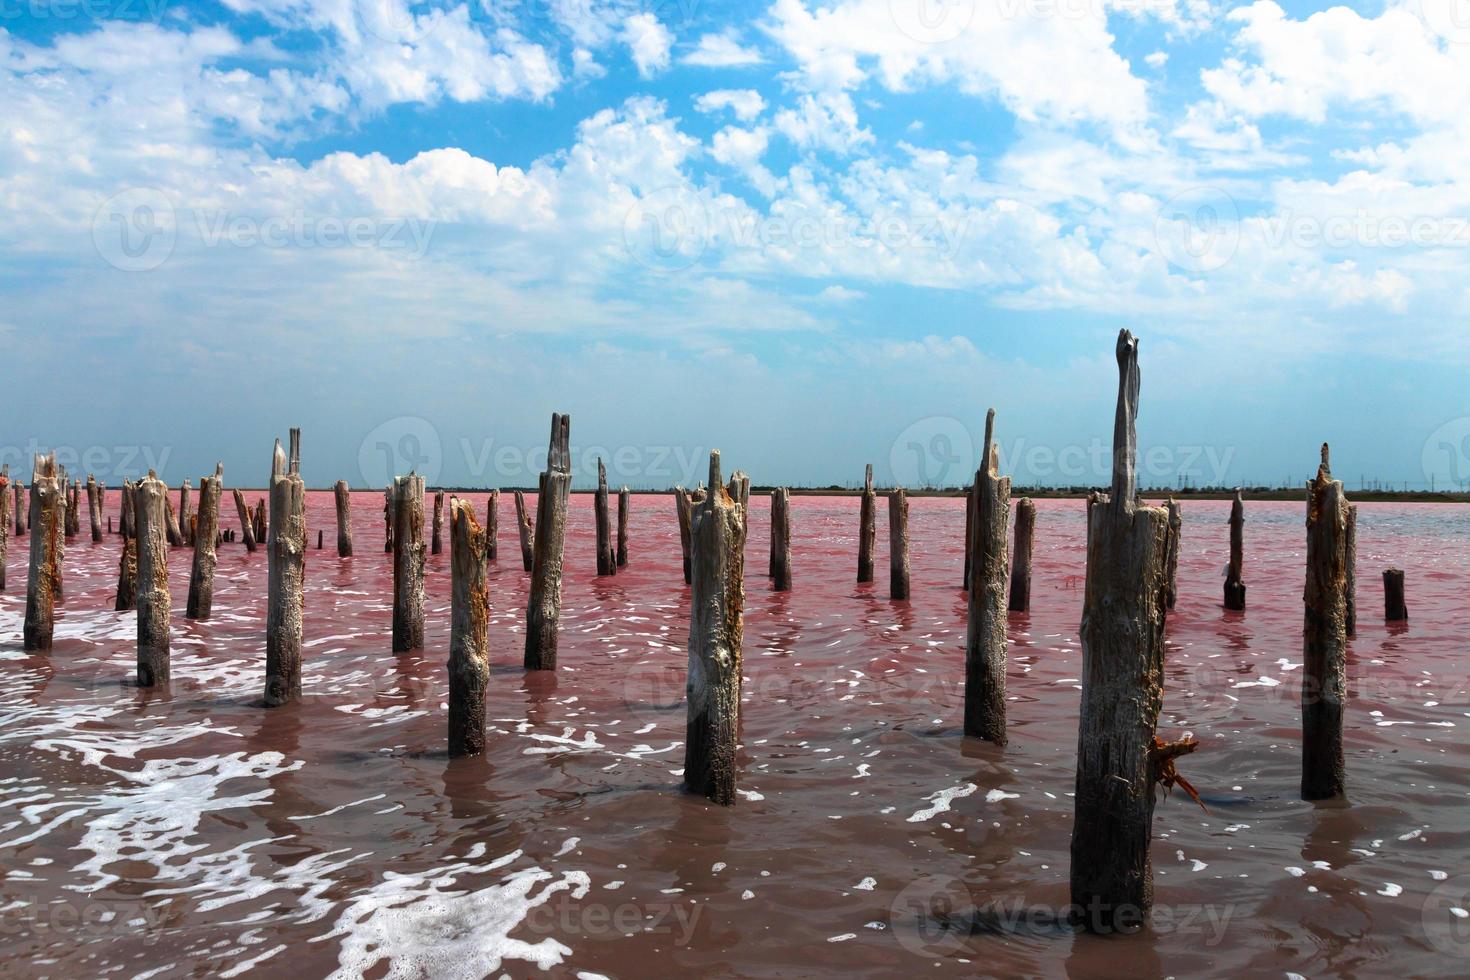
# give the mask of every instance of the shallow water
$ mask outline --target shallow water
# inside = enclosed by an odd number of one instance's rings
[[[1470,573],[1470,507],[1361,504],[1359,522],[1359,636],[1351,645],[1347,751],[1350,805],[1323,808],[1298,801],[1303,505],[1248,504],[1245,614],[1220,609],[1229,503],[1188,501],[1160,734],[1193,731],[1204,744],[1179,767],[1205,797],[1208,814],[1176,792],[1155,813],[1155,921],[1136,936],[1080,936],[1054,922],[1067,903],[1085,526],[1081,501],[1039,501],[1032,614],[1010,619],[1010,746],[1001,749],[960,738],[965,599],[961,588],[962,501],[911,500],[913,601],[889,602],[882,503],[875,584],[854,583],[858,498],[793,497],[794,592],[771,593],[766,577],[767,503],[754,500],[747,563],[740,803],[727,810],[680,793],[687,604],[671,497],[633,497],[630,565],[614,578],[596,578],[590,495],[572,498],[559,673],[521,671],[525,593],[511,499],[502,500],[500,560],[493,564],[488,750],[483,758],[451,761],[445,756],[448,554],[428,558],[427,645],[419,656],[389,652],[391,566],[382,551],[381,494],[354,496],[356,558],[335,557],[331,494],[310,494],[308,525],[327,529],[327,550],[308,552],[303,701],[278,711],[262,709],[265,556],[222,545],[212,621],[185,621],[189,552],[172,552],[173,686],[164,694],[133,688],[134,614],[112,613],[118,541],[69,543],[54,651],[34,657],[20,651],[26,543],[12,539],[0,622],[0,953],[8,976],[358,975],[459,977],[540,975],[634,977],[675,971],[741,976],[953,974],[1135,975],[1451,973],[1470,953],[1470,758],[1462,734],[1470,709],[1463,641]],[[1393,564],[1407,569],[1410,624],[1385,627],[1379,572]]]

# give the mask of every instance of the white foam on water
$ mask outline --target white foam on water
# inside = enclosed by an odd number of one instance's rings
[[[926,808],[922,808],[907,818],[907,822],[912,823],[924,822],[943,812],[948,812],[954,800],[972,795],[979,787],[973,783],[966,783],[959,786],[952,787],[937,791],[924,799],[933,805]]]

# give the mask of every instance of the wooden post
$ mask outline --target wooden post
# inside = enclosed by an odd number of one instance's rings
[[[607,483],[604,462],[598,458],[598,485],[594,500],[594,514],[596,533],[596,560],[597,574],[601,576],[616,575],[616,555],[611,521],[609,489]]]
[[[4,590],[6,581],[5,568],[8,551],[10,516],[10,506],[11,494],[9,488],[9,463],[0,465],[0,591]]]
[[[489,493],[487,501],[485,528],[487,561],[498,561],[498,506],[500,493],[499,489],[492,489]]]
[[[534,530],[531,519],[527,511],[523,491],[518,490],[514,493],[517,515],[518,531],[524,571],[532,572],[534,563],[533,540]]]
[[[749,505],[750,479],[744,471],[738,469],[732,474],[726,489],[741,507],[742,515],[749,514]],[[748,526],[742,519],[740,544],[743,551],[748,535]]]
[[[394,484],[389,484],[384,493],[384,505],[383,509],[385,530],[385,553],[392,554],[394,550],[394,534],[393,525],[394,503]]]
[[[547,472],[542,475],[537,507],[534,556],[527,611],[524,668],[530,670],[555,670],[557,665],[557,642],[562,593],[562,573],[565,526],[571,481],[569,439],[570,416],[554,414],[552,420]]]
[[[736,795],[736,754],[739,724],[743,634],[743,541],[746,531],[746,510],[722,485],[719,451],[711,452],[708,493],[691,514],[692,583],[688,659],[685,783],[688,789],[722,805],[733,805]]]
[[[1357,635],[1356,624],[1357,620],[1356,613],[1356,532],[1358,507],[1349,503],[1347,515],[1345,582],[1346,613],[1345,624],[1347,637],[1352,638]]]
[[[276,440],[269,488],[270,513],[266,543],[268,564],[268,587],[265,707],[277,707],[300,698],[303,630],[304,580],[306,540],[304,481],[300,475],[299,428],[290,430],[291,458],[287,457]]]
[[[903,488],[897,488],[888,494],[888,506],[890,545],[890,598],[896,600],[908,600],[910,595],[910,566],[908,552],[908,502],[906,492]]]
[[[77,536],[80,530],[80,481],[73,481],[70,486],[64,485],[66,497],[65,526],[65,537]]]
[[[23,647],[26,651],[51,650],[54,626],[54,609],[56,582],[59,576],[61,559],[60,549],[64,535],[65,510],[63,501],[64,489],[58,480],[56,458],[54,453],[35,457],[29,502],[31,535],[26,609],[23,630]]]
[[[449,683],[448,743],[450,756],[476,755],[483,752],[485,745],[485,692],[489,677],[488,623],[489,605],[487,578],[487,535],[476,522],[472,503],[456,498],[450,502],[451,565],[451,631],[448,669]]]
[[[214,476],[201,478],[198,510],[194,522],[194,551],[186,610],[186,618],[196,620],[209,620],[212,610],[213,577],[217,562],[216,546],[219,523],[219,510],[222,494],[222,463],[218,463]]]
[[[178,519],[183,545],[192,546],[194,542],[194,513],[192,508],[190,483],[186,478],[181,485],[179,493],[179,501]]]
[[[1224,587],[1224,607],[1228,610],[1240,611],[1246,608],[1246,586],[1243,581],[1243,546],[1244,508],[1242,492],[1237,490],[1231,509],[1229,521],[1230,538],[1229,559]]]
[[[1400,569],[1393,568],[1383,571],[1383,579],[1385,602],[1385,620],[1391,622],[1402,622],[1408,619],[1405,595],[1405,572]]]
[[[974,484],[965,488],[965,499],[966,515],[964,538],[964,562],[962,590],[968,592],[970,588],[973,564],[973,549],[976,500]]]
[[[964,735],[1006,745],[1006,723],[1007,617],[1006,613],[1007,561],[1006,534],[1009,521],[1011,481],[998,475],[998,447],[993,440],[995,409],[988,410],[981,467],[977,470],[972,490],[975,503],[973,533],[968,543],[971,557],[971,579],[969,584],[964,715]]]
[[[148,476],[139,482],[133,492],[134,520],[137,536],[138,589],[136,599],[137,637],[137,682],[140,687],[166,686],[170,679],[170,629],[171,599],[168,578],[169,531],[167,525],[169,506],[168,487],[150,470]]]
[[[442,551],[442,537],[444,504],[445,498],[443,490],[436,490],[434,494],[431,545],[431,553],[438,556]]]
[[[617,530],[617,541],[616,562],[619,567],[626,567],[628,560],[628,523],[630,511],[630,500],[631,496],[629,488],[625,485],[620,488],[618,495]]]
[[[164,510],[164,531],[167,544],[171,547],[182,547],[184,543],[182,532],[171,500],[165,493]]]
[[[20,537],[25,533],[27,515],[22,496],[25,487],[22,481],[16,480],[12,486],[14,506],[14,530],[15,536]]]
[[[776,488],[771,495],[771,518],[770,573],[772,580],[772,589],[779,592],[790,591],[792,586],[792,576],[790,538],[790,488]]]
[[[353,549],[351,519],[351,500],[349,486],[345,480],[338,480],[334,486],[334,493],[337,528],[337,549],[340,557],[349,557],[353,555]]]
[[[115,612],[135,609],[137,593],[137,547],[132,518],[134,485],[124,479],[120,495],[123,510],[120,520],[120,533],[123,544],[119,566],[119,578],[115,601]]]
[[[692,584],[691,546],[691,526],[692,504],[690,496],[682,486],[676,486],[674,492],[681,547],[683,572],[686,585]]]
[[[422,649],[424,633],[424,575],[425,545],[423,539],[424,478],[412,473],[407,476],[396,477],[394,485],[392,525],[394,529],[394,594],[392,648],[395,653]]]
[[[1101,933],[1133,927],[1152,906],[1153,892],[1150,840],[1156,781],[1172,771],[1172,755],[1189,751],[1196,743],[1187,739],[1161,750],[1154,734],[1162,701],[1168,521],[1166,509],[1139,506],[1136,500],[1136,424],[1140,380],[1136,341],[1126,329],[1120,333],[1116,349],[1120,380],[1115,420],[1112,492],[1092,494],[1088,507],[1087,569],[1081,635],[1083,654],[1081,703],[1071,859],[1071,901],[1084,927]]]
[[[235,488],[232,492],[241,529],[241,538],[248,552],[253,553],[257,547],[252,526],[252,518],[241,489]]]
[[[1165,597],[1166,609],[1174,610],[1177,600],[1177,574],[1182,538],[1182,506],[1171,497],[1165,504],[1167,516],[1167,529],[1165,563],[1166,587]]]
[[[264,498],[258,498],[253,517],[253,534],[257,544],[264,545],[267,541],[269,526],[267,518],[266,502]]]
[[[1009,611],[1027,613],[1030,609],[1032,558],[1034,549],[1035,503],[1029,498],[1022,498],[1017,504],[1014,528],[1014,543],[1008,606]]]
[[[1351,510],[1340,482],[1331,477],[1328,445],[1323,445],[1317,478],[1308,483],[1307,537],[1302,697],[1303,767],[1301,790],[1304,800],[1340,799],[1345,792],[1345,768],[1342,744],[1342,726],[1346,688],[1347,591],[1348,541]]]
[[[102,488],[91,474],[89,474],[86,487],[91,537],[94,543],[103,541],[102,515],[103,505],[100,492]]]
[[[873,464],[867,464],[865,470],[865,481],[860,504],[860,519],[857,566],[857,579],[859,583],[872,582],[874,578],[874,550],[876,534],[876,495],[873,488]]]

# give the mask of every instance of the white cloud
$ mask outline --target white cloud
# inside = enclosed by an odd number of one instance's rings
[[[775,124],[778,130],[802,150],[823,150],[842,155],[849,154],[862,145],[873,142],[873,135],[868,129],[861,127],[851,97],[844,93],[824,93],[817,95],[802,95],[795,108],[783,109],[776,113]]]
[[[716,90],[698,96],[695,101],[695,108],[702,113],[715,114],[724,109],[729,109],[741,122],[751,122],[765,110],[766,102],[759,92],[751,89],[742,90]]]
[[[763,60],[758,49],[743,47],[733,31],[720,34],[705,34],[699,40],[695,48],[680,59],[683,64],[694,66],[717,68],[746,67],[760,64]]]
[[[711,155],[715,160],[740,172],[766,197],[774,196],[781,183],[760,162],[769,145],[769,132],[763,128],[749,130],[731,126],[715,134],[712,144]]]
[[[621,36],[627,46],[641,77],[648,78],[668,68],[670,61],[670,51],[673,41],[672,35],[660,22],[654,14],[643,12],[627,18]]]

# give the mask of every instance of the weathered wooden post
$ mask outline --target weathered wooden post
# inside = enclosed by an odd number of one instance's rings
[[[617,530],[617,541],[616,562],[619,567],[626,567],[628,559],[628,524],[630,509],[630,489],[625,485],[620,488],[618,495]]]
[[[172,502],[165,493],[164,514],[164,530],[167,544],[171,547],[182,547],[184,543],[182,534]]]
[[[35,457],[29,502],[30,514],[28,525],[31,529],[26,610],[23,629],[23,647],[25,651],[51,650],[54,627],[54,609],[56,582],[59,576],[61,559],[60,549],[64,535],[65,506],[63,501],[64,489],[58,480],[56,458],[53,454]]]
[[[1402,622],[1408,619],[1405,595],[1405,572],[1401,569],[1392,568],[1383,571],[1383,579],[1385,602],[1385,620],[1391,622]]]
[[[774,591],[790,591],[792,587],[792,575],[790,537],[790,488],[777,488],[771,494],[771,567],[772,587]]]
[[[394,485],[392,525],[394,529],[394,595],[392,649],[395,653],[422,649],[424,633],[424,576],[425,544],[423,540],[424,478],[412,473],[407,476],[396,477]]]
[[[1156,781],[1175,778],[1172,759],[1197,747],[1192,739],[1166,745],[1156,738],[1157,718],[1162,702],[1168,520],[1165,508],[1139,506],[1136,500],[1136,424],[1140,380],[1136,341],[1126,329],[1120,333],[1116,350],[1120,376],[1113,446],[1113,480],[1110,494],[1093,493],[1088,505],[1087,569],[1081,634],[1083,662],[1071,860],[1071,900],[1085,927],[1101,933],[1136,927],[1153,903],[1150,840]]]
[[[562,570],[566,515],[571,482],[568,415],[553,414],[547,470],[541,477],[536,519],[534,557],[528,602],[524,665],[527,670],[555,670],[557,665],[557,646],[562,586]]]
[[[674,494],[681,546],[683,574],[686,585],[692,584],[691,544],[691,527],[692,503],[689,495],[682,486],[676,486]]]
[[[1011,576],[1008,603],[1008,611],[1029,613],[1031,590],[1032,561],[1034,548],[1035,505],[1031,498],[1023,498],[1017,503],[1014,530],[1013,560],[1011,566]]]
[[[974,524],[977,503],[975,493],[975,487],[971,485],[965,489],[965,518],[963,575],[962,590],[968,592],[971,584],[973,561]]]
[[[449,683],[448,743],[450,756],[479,755],[485,748],[485,692],[489,677],[488,625],[489,605],[487,578],[487,536],[475,520],[473,506],[469,501],[456,498],[450,502],[451,565],[451,631],[448,669]]]
[[[1230,539],[1229,560],[1224,588],[1224,607],[1228,610],[1240,611],[1246,608],[1246,586],[1243,580],[1243,545],[1244,511],[1243,497],[1241,491],[1237,490],[1231,509],[1229,521]]]
[[[600,457],[598,463],[598,485],[594,499],[594,513],[596,533],[596,560],[597,574],[601,576],[616,575],[616,556],[610,512],[610,500],[605,467]]]
[[[498,561],[498,506],[500,493],[499,489],[492,489],[489,493],[486,508],[486,520],[484,528],[486,537],[486,549],[487,561]]]
[[[17,480],[12,484],[14,507],[14,530],[15,536],[20,537],[25,533],[27,515],[22,495],[25,487],[22,481]]]
[[[1007,564],[1006,533],[1009,520],[1011,481],[998,475],[998,447],[993,440],[995,409],[988,410],[981,466],[977,471],[972,489],[974,504],[973,535],[967,543],[971,558],[971,579],[969,584],[964,715],[964,735],[984,739],[999,745],[1006,745],[1007,595]]]
[[[278,707],[301,697],[305,551],[306,547],[305,494],[304,481],[300,475],[299,428],[290,430],[291,455],[289,461],[276,440],[269,488],[270,512],[266,543],[268,564],[268,590],[265,707]]]
[[[337,527],[337,549],[340,557],[349,557],[353,555],[353,548],[351,518],[351,502],[349,486],[345,480],[338,480],[334,486],[334,496]]]
[[[134,485],[124,479],[120,495],[123,510],[120,520],[120,532],[123,544],[119,566],[119,578],[115,601],[115,611],[127,611],[135,608],[137,593],[137,546],[132,514],[134,506]]]
[[[896,600],[907,600],[910,596],[910,565],[908,551],[908,502],[906,492],[903,488],[896,488],[888,494],[888,508],[890,543],[890,598]]]
[[[93,476],[89,473],[86,488],[91,536],[94,543],[103,541],[102,519],[103,505],[101,494],[102,489]]]
[[[394,534],[393,525],[394,503],[394,485],[390,483],[385,490],[383,507],[385,531],[385,553],[392,554],[394,550]]]
[[[733,805],[736,795],[736,752],[738,739],[743,646],[744,564],[742,543],[746,532],[746,511],[722,485],[719,451],[711,452],[708,493],[691,514],[692,571],[688,657],[685,783],[688,789],[722,805]]]
[[[524,571],[529,572],[533,570],[534,560],[533,541],[534,529],[526,507],[523,491],[518,490],[514,493],[517,515],[518,531]]]
[[[193,532],[194,528],[194,513],[192,508],[191,495],[192,486],[186,478],[181,485],[179,495],[178,521],[183,544],[187,546],[192,546],[194,542]]]
[[[241,538],[248,552],[253,553],[256,548],[256,541],[253,530],[251,514],[241,489],[235,488],[232,492],[241,529]]]
[[[257,544],[264,545],[267,541],[269,528],[265,498],[258,498],[253,517],[253,533]]]
[[[728,481],[727,490],[740,506],[742,515],[748,515],[749,509],[750,477],[742,470],[737,469]],[[743,550],[748,537],[748,525],[742,518],[741,527],[741,546]]]
[[[1348,547],[1350,508],[1340,481],[1332,479],[1328,446],[1323,444],[1318,475],[1308,484],[1307,537],[1302,695],[1303,770],[1301,790],[1304,800],[1340,799],[1345,793],[1345,767],[1342,744],[1342,727],[1346,689],[1347,591]]]
[[[1177,575],[1182,539],[1182,506],[1172,497],[1165,502],[1165,509],[1168,517],[1165,562],[1166,587],[1165,600],[1167,610],[1175,609],[1177,599]]]
[[[77,535],[80,531],[80,480],[72,482],[70,486],[66,487],[65,536],[69,537]]]
[[[137,682],[140,687],[166,686],[170,680],[170,630],[171,598],[168,579],[168,553],[170,546],[167,523],[168,505],[168,487],[151,471],[133,490],[134,524],[137,534],[137,588],[136,603],[137,631]]]
[[[443,490],[436,490],[434,494],[431,545],[431,553],[435,555],[442,553],[442,540],[443,518],[445,497]]]
[[[218,463],[214,476],[201,478],[198,510],[194,522],[194,550],[185,618],[204,621],[210,617],[212,610],[213,577],[217,564],[216,548],[219,525],[219,510],[222,494],[222,463]]]
[[[857,579],[859,583],[872,582],[874,578],[874,552],[876,533],[876,496],[873,486],[873,464],[867,464],[865,470],[865,480],[860,503],[860,519],[857,563]]]
[[[10,518],[9,463],[0,465],[0,592],[5,588],[5,566],[8,555],[8,549]]]
[[[1345,624],[1347,637],[1352,638],[1357,635],[1356,624],[1357,620],[1356,615],[1356,534],[1358,507],[1349,503],[1347,517],[1345,584],[1346,612]]]

